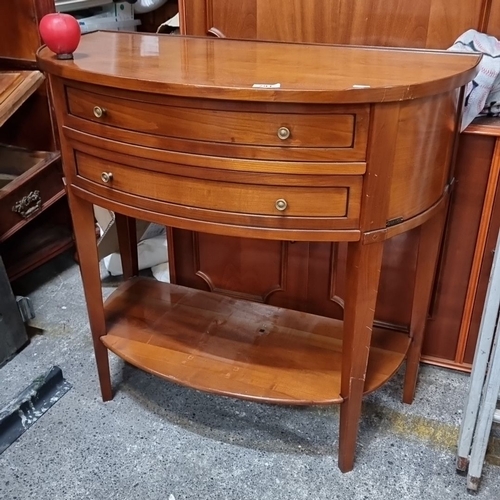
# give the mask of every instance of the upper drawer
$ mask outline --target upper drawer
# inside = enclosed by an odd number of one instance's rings
[[[365,106],[303,106],[226,103],[219,101],[180,99],[150,103],[148,97],[135,93],[128,98],[111,96],[81,89],[67,87],[67,100],[69,114],[104,126],[98,135],[107,136],[106,128],[112,127],[139,134],[123,134],[122,141],[146,145],[140,134],[153,135],[168,139],[164,144],[164,149],[193,151],[193,142],[202,143],[196,146],[197,152],[222,156],[268,159],[282,159],[301,160],[307,154],[307,159],[352,161],[365,159],[369,108]]]

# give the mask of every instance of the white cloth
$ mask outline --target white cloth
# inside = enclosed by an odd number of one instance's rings
[[[475,79],[467,85],[465,99],[465,105],[462,120],[461,130],[463,130],[479,115],[496,116],[500,116],[500,41],[494,37],[471,29],[467,31],[458,38],[449,50],[454,51],[463,52],[482,53],[483,57],[479,64],[479,72]]]

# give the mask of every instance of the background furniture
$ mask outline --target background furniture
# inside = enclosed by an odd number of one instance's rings
[[[470,27],[500,37],[500,0],[428,0],[416,2],[410,0],[368,1],[336,0],[276,0],[272,2],[265,0],[179,0],[182,33],[205,36],[219,36],[328,43],[337,43],[445,49],[462,33]],[[494,208],[498,206],[498,150],[495,146],[498,126],[483,120],[468,129],[461,138],[448,220],[423,351],[423,359],[438,365],[468,370],[472,360],[495,240],[500,224]],[[345,283],[345,248],[321,243],[294,243],[285,251],[276,243],[203,235],[174,229],[172,236],[176,275],[179,283],[266,303],[291,305],[301,310],[342,318]],[[408,330],[411,311],[405,304],[410,304],[414,280],[418,236],[416,232],[403,234],[385,244],[383,270],[376,314],[378,324]],[[242,270],[255,262],[261,262],[260,271],[248,278]],[[287,275],[287,287],[283,289],[279,278]]]
[[[0,186],[0,250],[9,278],[13,280],[73,246],[71,225],[62,178],[60,158],[50,115],[47,87],[44,81],[15,111],[0,129],[0,173],[4,179]],[[18,0],[0,2],[0,30],[2,37],[0,48],[0,78],[10,79],[17,74],[41,75],[35,62],[35,52],[42,45],[38,32],[38,23],[42,16],[54,10],[53,0]]]
[[[496,118],[479,118],[461,134],[455,170],[456,180],[452,196],[439,275],[436,285],[434,301],[427,327],[427,333],[423,348],[428,360],[454,359],[454,363],[469,367],[473,359],[496,241],[496,236],[500,228],[500,204],[498,184],[500,168],[500,120]]]
[[[69,196],[103,399],[112,398],[107,349],[138,367],[172,381],[211,392],[267,402],[291,404],[341,403],[339,450],[339,468],[345,472],[352,469],[362,397],[387,381],[407,358],[403,401],[413,401],[425,323],[446,213],[463,93],[457,91],[475,76],[480,56],[439,52],[384,50],[304,44],[289,47],[279,44],[99,32],[84,36],[73,60],[60,61],[45,47],[38,54],[40,65],[48,72],[56,111]],[[142,278],[125,281],[103,306],[98,256],[94,235],[93,203],[115,212],[125,278],[138,275],[135,217],[185,230],[276,243],[286,252],[296,242],[341,242],[347,245],[344,322],[279,307],[268,306]],[[409,333],[373,327],[384,241],[416,229],[419,238]],[[261,263],[243,269],[243,277],[252,275]],[[149,57],[139,57],[149,47]]]

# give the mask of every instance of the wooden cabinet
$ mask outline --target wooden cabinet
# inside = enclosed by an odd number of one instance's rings
[[[100,32],[84,36],[73,61],[59,61],[46,47],[39,52],[39,63],[49,74],[59,129],[69,196],[103,399],[112,399],[112,390],[107,356],[108,349],[137,367],[174,382],[210,392],[264,402],[300,405],[340,403],[339,466],[345,473],[353,468],[357,431],[363,396],[384,384],[407,359],[402,399],[409,403],[413,400],[424,330],[449,197],[452,162],[464,85],[476,75],[479,56],[421,51],[378,50],[337,46],[232,41],[190,37],[158,37],[156,55],[140,59],[140,48],[152,35]],[[311,259],[302,244],[344,245],[345,271],[342,320],[300,312],[291,303],[284,308],[244,300],[267,263],[253,259],[246,268],[230,269],[230,280],[240,275],[241,297],[235,289],[231,297],[137,277],[137,249],[133,218],[160,223],[200,238],[219,235],[216,259],[224,258],[224,238],[255,242],[253,248],[271,249],[298,269],[310,266]],[[409,332],[373,326],[384,242],[414,230],[418,232],[414,279],[411,287]],[[93,203],[115,212],[126,281],[103,305],[97,248],[94,236]],[[308,285],[288,276],[284,265],[272,277],[284,291],[308,292]],[[277,82],[281,84],[270,89],[254,83]],[[174,284],[178,266],[171,262]],[[270,287],[262,301],[277,290]],[[355,86],[362,76],[366,86]]]
[[[227,0],[180,0],[181,31],[187,34],[242,38],[443,49],[449,47],[462,32],[472,28],[500,37],[500,0],[428,0],[420,2],[402,0],[354,2],[350,0],[282,1],[245,0],[238,2]],[[345,290],[345,247],[327,244],[299,242],[283,246],[274,243],[194,234],[174,229],[172,237],[178,283],[248,298],[275,305],[292,305],[301,310],[342,318]],[[472,127],[461,138],[443,249],[431,305],[428,332],[423,349],[423,359],[431,363],[466,370],[470,369],[485,288],[477,283],[478,272],[487,277],[491,261],[488,251],[481,250],[484,221],[491,218],[497,178],[491,169],[495,139]],[[381,280],[376,309],[377,324],[408,330],[412,311],[408,306],[411,300],[417,259],[418,231],[410,231],[385,242]],[[242,274],[243,268],[255,262],[260,262],[261,272],[251,277]],[[434,138],[431,133],[418,138],[424,152]],[[410,192],[416,177],[403,178],[409,189],[403,196],[415,196]],[[395,210],[391,218],[401,217],[397,199],[393,198]],[[421,175],[417,165],[411,175]],[[435,112],[431,104],[426,112]],[[401,161],[407,161],[402,150]]]
[[[57,150],[50,112],[47,87],[42,74],[38,69],[34,55],[41,44],[37,25],[44,15],[54,10],[54,0],[17,0],[0,3],[0,30],[3,34],[0,49],[0,107],[8,113],[8,121],[0,112],[0,250],[9,278],[13,280],[73,246],[71,226],[62,178],[60,154]],[[19,99],[8,93],[7,83],[16,89]],[[38,84],[31,91],[28,85],[31,80]],[[16,86],[15,76],[23,79]]]

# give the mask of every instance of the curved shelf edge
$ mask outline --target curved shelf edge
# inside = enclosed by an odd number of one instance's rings
[[[143,370],[176,383],[207,392],[261,402],[300,405],[341,403],[340,386],[342,335],[342,321],[319,316],[231,298],[156,281],[148,278],[135,278],[121,285],[106,302],[107,334],[100,338],[105,346],[124,360]],[[365,389],[367,394],[385,383],[397,370],[405,358],[410,341],[407,334],[374,328]]]

